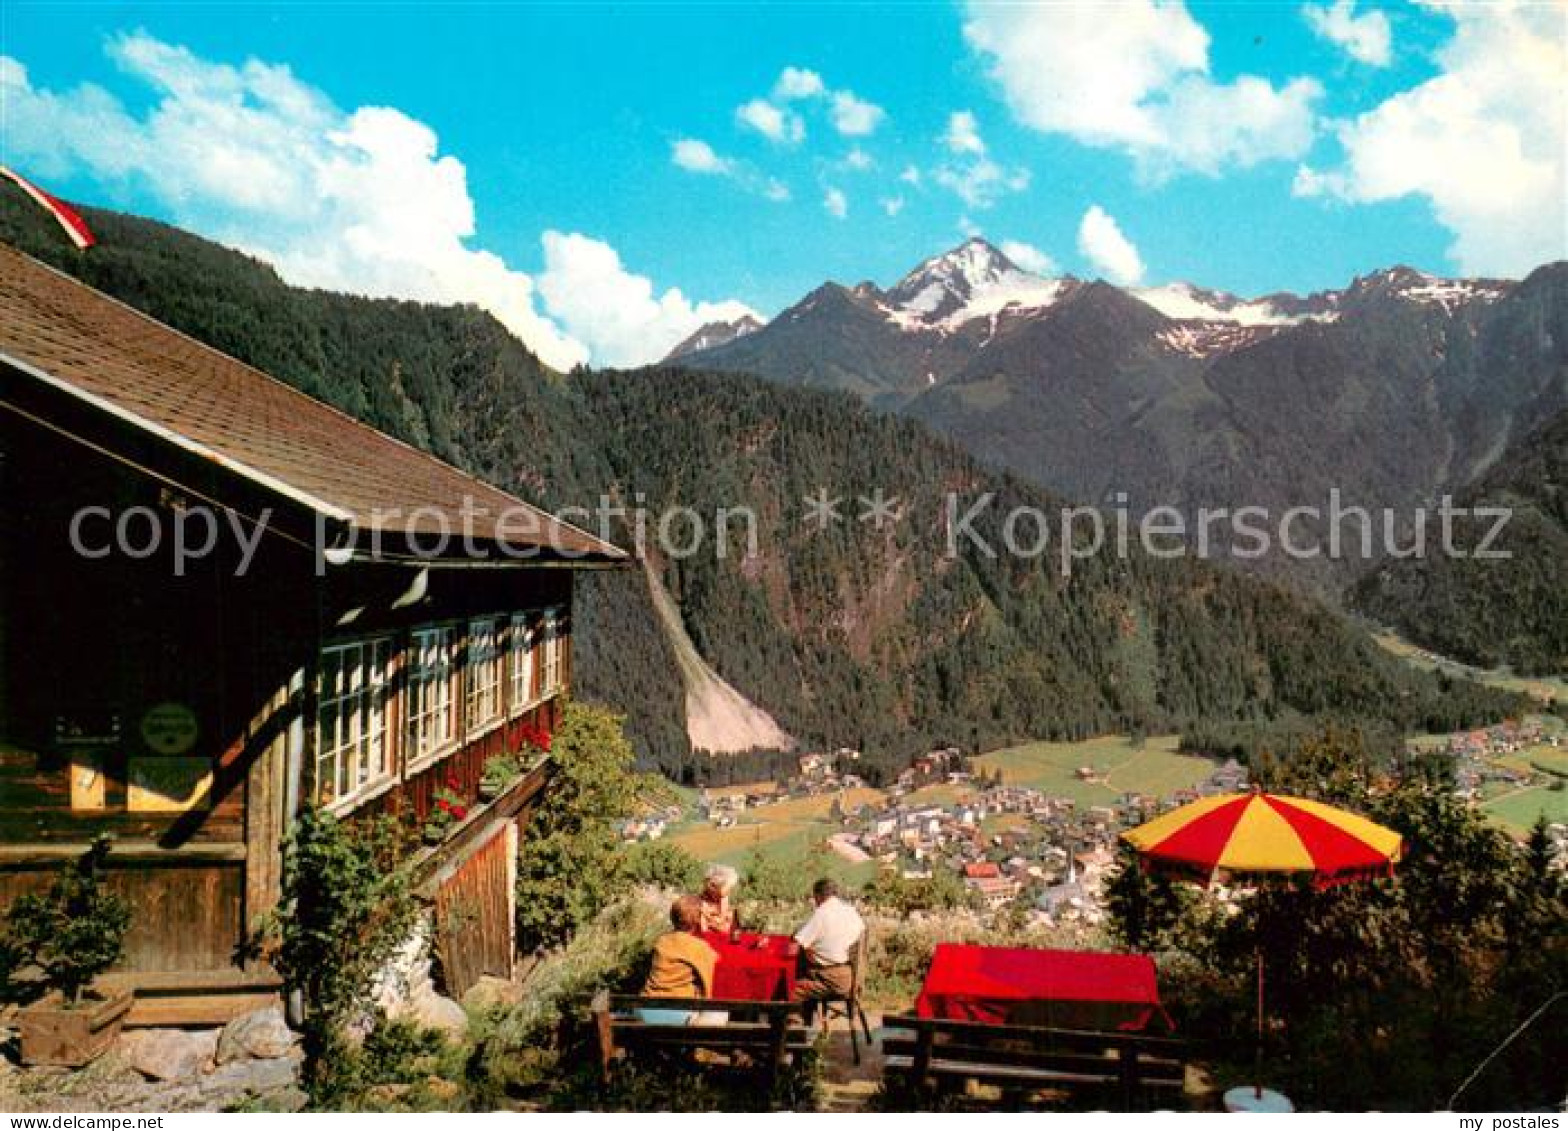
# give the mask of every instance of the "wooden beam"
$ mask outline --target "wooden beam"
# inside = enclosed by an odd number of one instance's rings
[[[109,868],[121,863],[166,863],[170,864],[241,863],[247,859],[247,847],[242,843],[188,843],[173,847],[165,847],[154,841],[138,840],[116,840],[106,861]],[[92,848],[88,843],[59,842],[55,843],[11,844],[0,845],[0,868],[13,869],[49,866],[78,859]]]

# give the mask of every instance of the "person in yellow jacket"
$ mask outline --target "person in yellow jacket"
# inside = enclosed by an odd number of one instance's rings
[[[702,915],[701,899],[688,894],[674,901],[670,913],[672,928],[655,941],[650,971],[643,988],[644,996],[698,999],[711,996],[718,953],[699,936]],[[697,1016],[693,1011],[645,1008],[638,1011],[643,1021],[650,1024],[690,1024]]]

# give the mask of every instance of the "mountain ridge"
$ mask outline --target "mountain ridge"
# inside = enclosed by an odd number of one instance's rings
[[[1137,510],[1167,504],[1188,510],[1262,506],[1277,514],[1299,505],[1324,506],[1335,489],[1353,505],[1402,509],[1470,482],[1512,442],[1568,403],[1568,263],[1545,264],[1522,280],[1445,279],[1401,265],[1364,274],[1338,290],[1244,298],[1183,283],[1154,288],[1120,288],[1100,280],[1030,278],[988,243],[972,240],[919,265],[888,290],[826,283],[744,339],[680,358],[681,366],[754,374],[781,383],[848,390],[878,409],[908,414],[954,439],[978,457],[1074,499],[1102,504],[1124,496]],[[1368,563],[1293,560],[1276,554],[1238,563],[1331,597]]]

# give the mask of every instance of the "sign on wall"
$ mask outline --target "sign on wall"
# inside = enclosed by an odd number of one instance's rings
[[[198,757],[152,757],[130,759],[127,778],[127,809],[132,812],[179,812],[210,809],[213,779],[212,766],[209,759]]]
[[[96,751],[76,751],[71,754],[70,769],[70,805],[73,810],[100,810],[106,808],[107,802],[103,755]]]
[[[183,703],[168,702],[153,706],[142,717],[140,729],[143,740],[154,753],[168,756],[185,754],[195,746],[199,732],[198,722],[194,711]]]

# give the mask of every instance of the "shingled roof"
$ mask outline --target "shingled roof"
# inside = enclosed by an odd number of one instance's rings
[[[0,360],[15,377],[48,384],[161,439],[219,463],[237,475],[332,520],[366,532],[408,536],[447,534],[540,549],[541,554],[599,563],[627,561],[626,555],[615,547],[295,389],[13,249],[0,242]]]

